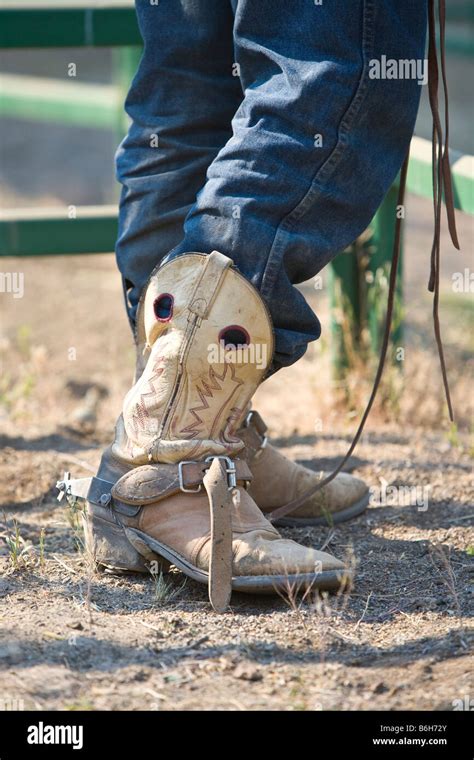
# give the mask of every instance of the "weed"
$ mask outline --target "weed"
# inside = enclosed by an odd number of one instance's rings
[[[153,594],[155,601],[159,604],[163,604],[170,603],[178,597],[184,589],[186,585],[186,579],[178,586],[174,585],[172,581],[168,580],[165,576],[162,569],[158,569],[152,566],[150,566],[149,570],[153,580],[154,586]]]
[[[459,599],[456,586],[456,577],[450,559],[449,550],[446,552],[443,546],[440,545],[430,546],[431,558],[433,565],[437,571],[453,600],[456,611],[459,616],[461,615],[461,611]]]
[[[27,359],[30,357],[31,347],[31,332],[32,334],[31,325],[23,324],[18,327],[16,334],[16,343],[19,351],[23,358]]]
[[[450,425],[449,429],[447,433],[447,437],[448,441],[452,447],[459,447],[460,445],[459,433],[458,428],[454,420]]]
[[[14,519],[12,520],[13,526],[9,530],[8,521],[4,517],[7,528],[7,532],[5,535],[5,541],[8,551],[11,564],[13,569],[17,570],[28,567],[30,563],[31,557],[30,551],[31,547],[27,546],[25,540],[21,537],[18,521]]]
[[[44,569],[45,563],[45,531],[44,527],[40,530],[39,545],[39,563],[41,568]]]
[[[83,529],[82,517],[81,517],[83,510],[75,504],[70,503],[66,511],[66,519],[71,529],[76,552],[83,552],[85,548],[84,534]]]

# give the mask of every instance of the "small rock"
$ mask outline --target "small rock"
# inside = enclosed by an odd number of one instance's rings
[[[246,663],[240,663],[234,670],[232,675],[236,678],[243,680],[254,682],[262,680],[263,677],[261,672],[256,666]]]
[[[74,621],[70,623],[68,623],[68,627],[78,630],[83,630],[84,628],[81,622],[79,621]]]

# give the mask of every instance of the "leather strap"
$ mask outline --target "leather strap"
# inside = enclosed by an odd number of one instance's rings
[[[209,599],[214,610],[219,613],[224,612],[229,605],[232,591],[232,521],[233,489],[228,486],[226,467],[222,460],[214,459],[204,477],[204,484],[209,500],[211,532],[211,551],[209,569]]]
[[[445,63],[445,0],[439,0],[438,9],[440,32],[440,54],[445,104],[445,137],[443,146],[443,139],[438,100],[438,65],[436,42],[435,0],[428,0],[429,37],[428,58],[428,82],[429,96],[433,120],[433,185],[434,207],[434,234],[431,255],[431,268],[428,289],[434,293],[433,302],[433,322],[449,416],[454,421],[439,321],[440,259],[440,230],[442,197],[444,192],[449,231],[454,247],[459,248],[456,229],[448,144],[449,134],[449,121],[448,98]],[[353,453],[362,433],[377,393],[385,363],[390,337],[399,260],[402,225],[402,220],[397,214],[389,283],[387,308],[381,352],[372,390],[369,400],[351,444],[342,460],[332,473],[297,498],[268,514],[267,518],[272,522],[293,512],[305,503],[307,499],[323,488],[337,476]],[[401,169],[397,207],[403,206],[409,157],[408,153]]]
[[[216,295],[219,290],[223,276],[232,263],[230,259],[217,251],[213,251],[206,258],[205,264],[192,296],[189,311],[193,314],[202,319],[206,318]]]
[[[251,410],[247,416],[243,425],[238,431],[237,435],[242,439],[245,445],[245,455],[248,461],[252,461],[260,453],[267,443],[267,426],[258,412]]]
[[[451,172],[449,158],[449,109],[445,57],[445,0],[439,0],[438,11],[440,34],[440,57],[444,97],[445,125],[444,146],[443,142],[443,131],[439,111],[438,93],[439,81],[438,58],[436,43],[436,31],[435,0],[428,0],[428,27],[429,31],[428,60],[428,85],[429,99],[433,122],[432,145],[433,208],[434,214],[434,228],[428,289],[433,295],[433,322],[445,394],[450,420],[454,422],[454,417],[445,362],[439,315],[440,277],[440,238],[442,207],[442,199],[444,194],[449,233],[454,247],[460,248],[456,227]]]
[[[206,472],[210,467],[209,462],[181,462],[182,479],[180,480],[178,465],[170,464],[161,464],[145,465],[135,468],[124,475],[116,482],[112,489],[112,497],[127,504],[144,505],[154,503],[182,491],[182,485],[189,491],[193,490],[197,492],[201,489]],[[242,483],[251,482],[252,475],[248,465],[244,460],[237,459],[232,461],[235,467],[236,481]]]
[[[304,492],[300,496],[266,515],[269,520],[273,522],[293,512],[301,506],[312,496],[319,491],[335,478],[343,468],[352,454],[359,440],[370,412],[378,390],[383,371],[390,338],[398,268],[400,253],[401,229],[401,218],[396,218],[395,233],[389,282],[387,311],[380,357],[370,397],[354,437],[348,450],[338,466],[326,477],[322,479],[312,487]],[[397,202],[397,206],[403,205],[408,165],[408,153],[402,166]]]
[[[145,505],[161,500],[182,490],[181,485],[190,491],[200,489],[210,465],[204,462],[182,462],[182,479],[180,480],[179,465],[169,464],[144,465],[133,469],[121,477],[115,484],[97,477],[72,479],[67,471],[63,480],[58,482],[56,486],[59,491],[58,500],[62,499],[64,495],[73,499],[87,500],[97,505],[106,507],[113,499],[122,503],[137,506]],[[235,476],[237,482],[245,485],[252,480],[252,474],[245,460],[235,459],[233,463],[235,467]]]

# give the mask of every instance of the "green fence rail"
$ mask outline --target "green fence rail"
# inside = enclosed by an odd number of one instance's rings
[[[74,207],[0,210],[0,256],[26,256],[56,254],[72,254],[110,252],[114,250],[117,227],[117,209],[114,205],[93,207]],[[390,261],[394,222],[396,217],[396,186],[389,193],[375,216],[370,228],[371,232],[364,242],[365,250],[369,252],[373,269],[377,270],[385,261]],[[415,136],[412,141],[407,186],[408,191],[426,198],[432,198],[431,159],[431,142]],[[474,157],[458,154],[452,151],[452,170],[455,205],[458,210],[474,215]],[[333,266],[349,281],[353,281],[353,264],[346,263],[347,253],[342,253],[339,258],[341,262]],[[355,296],[350,292],[350,300],[355,304]]]
[[[123,96],[120,88],[114,85],[79,83],[43,77],[28,77],[24,75],[8,74],[0,74],[0,114],[14,118],[83,127],[108,129],[115,127],[123,111]]]
[[[53,2],[15,0],[2,0],[0,11],[0,47],[5,49],[95,46],[126,46],[142,44],[133,3],[129,0],[101,0],[97,2],[90,0],[57,0]],[[448,2],[446,13],[448,22],[458,22],[446,31],[446,48],[448,52],[471,56],[474,52],[471,27],[474,22],[474,9],[472,3],[451,7]]]
[[[58,0],[54,2],[9,2],[4,0],[0,9],[0,47],[5,49],[28,48],[141,45],[142,41],[138,27],[133,3],[128,0],[103,0],[95,3],[90,0]]]
[[[128,0],[105,0],[95,3],[91,0],[56,0],[53,6],[50,2],[28,2],[3,0],[0,10],[0,49],[107,46],[115,48],[119,84],[125,81],[122,71],[130,74],[130,60],[134,71],[142,43],[133,3]],[[123,95],[121,86],[106,88],[102,86],[55,79],[45,79],[12,74],[2,77],[0,96],[0,113],[11,117],[74,124],[84,127],[116,129],[123,125],[123,116],[119,113]],[[446,43],[447,51],[459,55],[474,55],[473,31],[474,7],[467,3],[447,9],[448,20],[454,22],[448,29]],[[87,87],[90,93],[90,103],[87,102]]]
[[[0,211],[0,256],[32,256],[109,253],[114,250],[117,235],[118,213],[117,207],[112,205],[85,206],[57,208],[13,209]]]

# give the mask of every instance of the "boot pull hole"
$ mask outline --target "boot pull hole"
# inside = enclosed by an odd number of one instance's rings
[[[167,322],[171,320],[173,313],[173,306],[174,300],[173,296],[167,293],[164,293],[157,297],[154,302],[153,306],[156,319],[161,322]]]
[[[231,346],[234,347],[247,347],[250,343],[250,337],[248,332],[243,327],[236,325],[232,325],[224,328],[219,334],[219,343],[223,343],[225,347]]]

